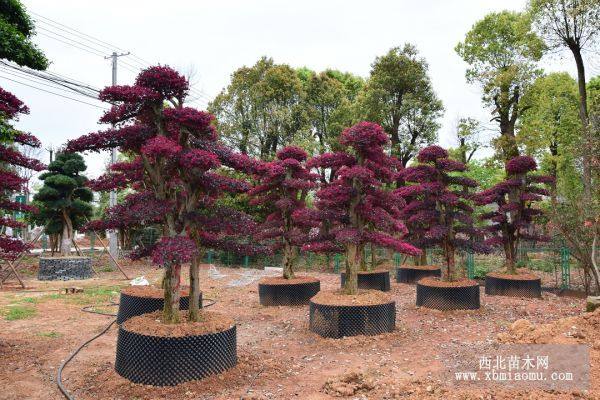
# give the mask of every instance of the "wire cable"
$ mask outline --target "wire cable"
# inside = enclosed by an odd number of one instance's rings
[[[47,90],[31,85],[12,79],[5,76],[0,75],[1,76],[5,79],[37,90],[51,94],[61,97],[84,104],[105,110],[109,109],[108,108],[90,103],[67,96]]]
[[[58,369],[55,382],[61,392],[67,400],[75,400],[75,399],[64,386],[62,382],[62,374],[69,362],[73,360],[82,349],[109,331],[112,326],[116,323],[116,318],[115,318],[99,333],[86,341],[82,344],[65,359],[61,364]],[[92,305],[83,307],[81,311],[88,313],[115,317],[117,314],[101,312],[101,311],[92,310],[93,307],[118,306],[119,304],[112,301],[110,303],[99,305]],[[206,298],[203,301],[202,309],[207,308],[215,304],[217,300]],[[209,305],[203,304],[205,300],[212,301]],[[262,373],[262,369],[255,377],[255,379]]]

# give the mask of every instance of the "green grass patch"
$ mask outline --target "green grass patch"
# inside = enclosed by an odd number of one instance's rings
[[[2,310],[2,314],[7,321],[12,321],[30,318],[36,315],[37,311],[34,307],[27,305],[15,305],[6,307]]]
[[[51,331],[47,332],[38,332],[37,335],[41,337],[54,339],[58,338],[62,336],[63,335],[58,332],[54,331]]]

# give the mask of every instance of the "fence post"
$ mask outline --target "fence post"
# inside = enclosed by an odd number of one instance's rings
[[[244,262],[243,260],[244,266],[244,268],[248,268],[249,266],[249,256],[247,255],[244,256]]]
[[[398,253],[394,253],[394,258],[393,256],[394,262],[394,266],[397,268],[399,268],[400,264],[400,254]]]
[[[466,253],[466,263],[467,275],[468,279],[473,279],[474,277],[474,254],[470,251]]]
[[[334,257],[334,273],[336,273],[336,274],[340,272],[340,261],[341,255],[339,254],[335,254]]]
[[[569,248],[563,245],[560,249],[561,261],[561,279],[562,277],[561,289],[566,290],[564,289],[569,289],[570,285],[570,253]]]
[[[213,264],[213,254],[212,250],[208,250],[207,255],[207,262],[209,265]]]

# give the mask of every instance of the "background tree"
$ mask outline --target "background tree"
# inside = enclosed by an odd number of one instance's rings
[[[323,72],[317,73],[306,68],[301,68],[297,71],[303,85],[305,94],[304,101],[311,128],[317,140],[319,153],[335,150],[338,145],[339,136],[345,127],[350,125],[354,117],[353,112],[353,104],[364,84],[364,80],[349,73],[344,73],[334,70],[327,70]]]
[[[111,171],[94,182],[95,188],[104,190],[132,188],[138,191],[127,197],[127,207],[118,206],[108,210],[106,220],[93,223],[96,228],[111,229],[124,218],[135,224],[162,222],[162,239],[139,256],[151,253],[153,261],[165,268],[163,323],[180,323],[179,307],[181,264],[190,261],[190,304],[189,319],[194,322],[200,319],[198,299],[199,295],[199,264],[204,248],[221,249],[250,255],[259,248],[246,239],[256,224],[246,215],[218,203],[225,192],[238,193],[248,191],[248,183],[219,172],[225,169],[255,172],[256,163],[245,155],[233,152],[218,141],[212,115],[183,105],[189,89],[188,80],[167,66],[149,67],[139,74],[133,86],[110,86],[101,92],[100,99],[113,103],[112,108],[101,118],[101,122],[115,124],[115,128],[90,134],[69,142],[67,148],[73,151],[100,151],[118,147],[121,151],[133,155],[132,160],[113,166]]]
[[[45,70],[48,66],[48,61],[43,53],[31,42],[31,38],[34,34],[34,24],[26,12],[25,8],[19,0],[0,0],[0,39],[0,59],[6,59],[14,62],[21,66],[25,66],[37,70]]]
[[[503,247],[505,254],[505,268],[509,274],[516,274],[517,253],[522,239],[530,242],[545,241],[550,240],[536,232],[535,225],[535,219],[544,213],[540,208],[534,208],[533,204],[542,200],[549,192],[538,184],[550,183],[553,179],[548,176],[531,174],[538,169],[534,158],[527,156],[519,156],[510,160],[506,165],[506,179],[491,188],[478,193],[474,198],[479,205],[492,205],[494,210],[481,215],[482,219],[491,222],[485,229],[488,235],[485,244],[494,247]]]
[[[420,148],[435,142],[439,125],[438,121],[443,112],[443,106],[434,91],[428,73],[428,66],[425,60],[419,57],[416,47],[410,44],[405,44],[402,48],[398,47],[392,48],[386,55],[377,57],[372,66],[370,76],[357,104],[358,118],[375,122],[381,125],[390,137],[392,150],[392,154],[398,157],[405,167]]]
[[[87,178],[82,174],[87,168],[83,159],[78,153],[57,153],[56,159],[48,165],[48,171],[40,175],[39,179],[43,181],[43,186],[34,197],[34,204],[39,208],[39,213],[35,215],[34,220],[40,225],[45,227],[45,232],[49,235],[56,235],[60,237],[60,255],[65,256],[71,256],[71,248],[74,238],[74,231],[80,229],[93,214],[93,209],[90,203],[93,199],[93,195],[90,189],[86,187]]]
[[[529,0],[529,10],[535,22],[535,26],[550,49],[568,48],[574,57],[577,70],[577,78],[579,97],[579,115],[583,132],[583,144],[582,148],[583,162],[583,173],[584,201],[589,204],[592,200],[592,177],[593,133],[589,126],[589,115],[586,85],[585,67],[582,52],[591,49],[600,36],[600,3],[596,0]]]
[[[477,187],[477,181],[457,174],[466,170],[466,166],[460,162],[450,159],[447,150],[435,145],[422,149],[417,156],[418,165],[408,167],[399,173],[403,180],[411,184],[397,189],[393,192],[404,199],[407,204],[402,210],[401,214],[410,232],[411,243],[421,249],[439,246],[443,250],[445,261],[445,267],[443,271],[443,279],[450,281],[458,279],[456,268],[455,255],[456,249],[465,249],[481,251],[485,249],[471,239],[476,233],[471,215],[473,210],[470,204],[469,189]]]
[[[306,240],[306,232],[296,224],[292,217],[295,212],[299,212],[306,207],[306,197],[309,191],[316,186],[315,182],[317,175],[311,173],[304,164],[307,158],[307,154],[303,149],[293,146],[289,146],[278,151],[276,160],[263,165],[259,173],[259,184],[249,191],[249,195],[254,198],[250,201],[254,204],[261,204],[269,208],[271,212],[267,217],[265,222],[260,225],[254,237],[259,240],[274,240],[273,250],[283,249],[283,277],[288,280],[295,277],[293,268],[298,249]]]
[[[392,182],[395,176],[394,171],[398,164],[393,158],[385,154],[383,148],[389,141],[388,136],[379,125],[368,122],[360,122],[342,133],[340,143],[345,152],[323,154],[312,159],[310,165],[324,167],[335,165],[339,167],[333,181],[321,188],[317,193],[316,208],[322,212],[314,215],[336,216],[336,225],[329,230],[336,242],[344,247],[346,254],[346,280],[344,290],[345,294],[356,294],[358,290],[357,272],[363,263],[364,254],[361,250],[366,243],[393,249],[398,252],[413,255],[420,255],[420,250],[398,239],[408,232],[400,219],[402,200],[385,189],[385,184]],[[303,246],[303,250],[312,251],[329,249],[336,244],[324,237],[325,242],[314,242]]]
[[[486,146],[481,138],[481,134],[483,129],[482,124],[476,119],[469,117],[458,118],[456,125],[456,139],[458,143],[458,147],[449,152],[465,165],[469,164],[476,152]]]
[[[21,114],[27,114],[29,110],[16,96],[0,88],[0,259],[13,259],[29,247],[21,240],[6,234],[6,228],[23,228],[24,224],[14,219],[10,214],[17,212],[29,212],[36,211],[34,207],[14,201],[13,194],[22,190],[26,180],[17,173],[17,168],[25,168],[37,171],[45,169],[44,165],[38,161],[22,154],[14,144],[32,147],[39,147],[40,143],[34,136],[17,130],[12,126],[12,122]]]
[[[218,129],[222,134],[224,142],[246,154],[259,157],[263,160],[271,160],[278,150],[290,144],[294,144],[306,146],[311,143],[307,114],[302,102],[305,95],[301,80],[295,70],[284,64],[275,64],[272,59],[263,57],[253,67],[241,67],[232,74],[231,83],[209,105],[208,110],[216,116]]]
[[[492,109],[493,120],[499,124],[500,136],[495,142],[501,156],[506,161],[519,155],[515,134],[515,125],[525,108],[521,101],[523,95],[540,72],[536,68],[535,63],[542,57],[544,46],[542,40],[531,29],[531,22],[528,14],[507,11],[489,14],[473,25],[463,41],[456,46],[455,50],[469,66],[466,73],[468,83],[477,83],[482,87],[484,104]]]
[[[577,170],[577,158],[578,148],[581,144],[581,128],[578,112],[577,86],[575,80],[565,72],[549,74],[538,78],[524,97],[523,102],[528,105],[527,111],[522,115],[517,136],[518,143],[523,145],[526,154],[541,160],[541,169],[552,177],[558,186],[561,195],[566,192],[581,193],[581,183],[580,174]],[[556,191],[552,190],[552,195],[556,196]]]

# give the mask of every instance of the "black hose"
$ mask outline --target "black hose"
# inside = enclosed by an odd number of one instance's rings
[[[67,400],[75,400],[75,398],[71,396],[62,383],[62,373],[67,364],[86,346],[103,335],[116,323],[116,319],[114,319],[98,334],[85,342],[81,345],[59,366],[56,378],[56,384],[61,392]],[[93,307],[104,306],[118,306],[119,303],[112,302],[102,305],[92,305],[83,307],[81,311],[94,314],[117,317],[115,316],[118,314],[106,313],[100,311],[92,310]],[[207,298],[204,299],[202,308],[207,308],[215,304],[216,300]],[[204,304],[205,300],[212,301],[208,304]]]
[[[87,345],[96,339],[103,335],[116,323],[116,319],[112,320],[101,332],[85,342],[76,349],[60,366],[57,373],[56,382],[59,389],[65,397],[69,400],[75,400],[64,387],[62,384],[62,374],[63,370],[70,361]]]

